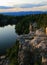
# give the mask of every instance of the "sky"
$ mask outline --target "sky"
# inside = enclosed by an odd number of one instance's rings
[[[47,0],[0,0],[0,6],[12,6],[20,4],[37,4],[41,3],[42,4],[47,2]]]
[[[18,11],[31,11],[29,10],[34,11],[47,11],[47,0],[0,0],[0,12],[8,12],[15,11],[13,12]],[[5,8],[3,7],[1,6],[5,6]],[[9,9],[9,7],[10,7],[10,8]],[[11,7],[12,7],[12,8],[11,9]],[[22,7],[22,8],[21,9],[21,7]],[[23,9],[23,7],[24,7],[24,8]],[[27,8],[26,9],[26,7],[27,7]]]

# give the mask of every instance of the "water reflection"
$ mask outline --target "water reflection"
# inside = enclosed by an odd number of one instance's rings
[[[15,25],[12,26],[10,25],[4,27],[0,27],[0,49],[4,49],[12,46],[12,44],[13,46],[16,40],[17,35],[15,31]]]

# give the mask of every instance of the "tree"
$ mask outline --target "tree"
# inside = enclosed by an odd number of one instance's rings
[[[18,55],[19,45],[19,41],[16,41],[16,43],[13,47],[8,49],[7,52],[7,56],[10,61],[10,65],[18,65]]]

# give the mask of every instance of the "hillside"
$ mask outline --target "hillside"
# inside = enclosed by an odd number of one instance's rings
[[[28,15],[39,14],[47,14],[47,11],[20,11],[16,12],[0,12],[0,14],[1,14],[12,16],[23,16]]]

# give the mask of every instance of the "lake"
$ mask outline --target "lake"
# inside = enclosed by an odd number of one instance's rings
[[[4,49],[12,47],[15,43],[16,41],[17,36],[18,36],[15,29],[15,25],[6,25],[8,26],[0,27],[0,53],[2,49],[3,51]]]

